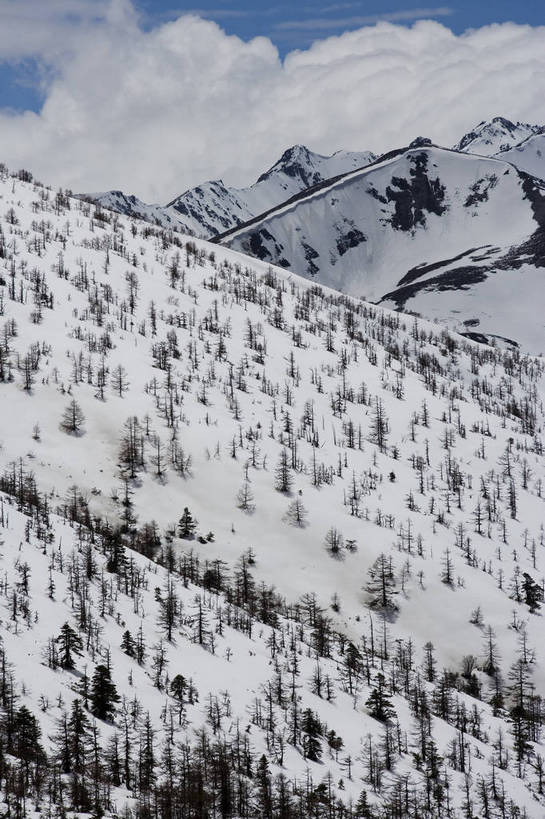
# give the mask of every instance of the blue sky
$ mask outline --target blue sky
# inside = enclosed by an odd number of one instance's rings
[[[295,48],[305,48],[315,39],[341,33],[383,19],[409,25],[419,18],[439,19],[457,33],[492,23],[509,21],[536,25],[545,24],[545,5],[539,0],[524,0],[514,4],[512,0],[456,0],[452,2],[417,2],[410,0],[325,0],[318,2],[311,0],[300,0],[291,3],[273,0],[269,3],[257,0],[205,0],[197,6],[187,3],[177,3],[173,0],[138,0],[137,5],[147,15],[150,22],[175,17],[188,10],[194,10],[216,21],[228,32],[247,38],[258,35],[267,36],[275,43],[283,54]]]
[[[507,0],[461,0],[418,3],[410,0],[323,0],[316,2],[305,0],[290,3],[283,0],[273,0],[269,3],[258,0],[202,0],[195,3],[172,0],[135,0],[134,4],[142,16],[141,24],[147,31],[190,11],[217,22],[228,34],[234,34],[246,40],[256,36],[267,36],[277,47],[282,57],[295,49],[306,49],[314,41],[385,20],[409,26],[419,19],[433,19],[439,21],[456,33],[490,24],[510,21],[535,26],[545,24],[545,4],[539,0],[523,0],[517,3]],[[0,54],[0,108],[10,108],[19,112],[27,109],[39,111],[44,98],[40,81],[40,64],[31,57],[14,61],[3,59]],[[26,0],[0,0],[5,2],[24,7]]]

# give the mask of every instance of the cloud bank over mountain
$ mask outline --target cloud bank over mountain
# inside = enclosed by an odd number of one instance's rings
[[[326,154],[338,149],[382,151],[404,143],[421,133],[447,146],[480,120],[502,114],[516,120],[544,122],[545,116],[545,28],[505,24],[492,25],[457,36],[441,23],[423,20],[409,28],[386,22],[315,42],[308,50],[292,52],[283,62],[271,40],[261,37],[248,42],[226,35],[216,23],[188,14],[149,30],[128,0],[93,3],[55,0],[45,6],[31,0],[22,4],[10,1],[0,7],[0,60],[35,60],[40,68],[44,100],[40,113],[0,111],[0,158],[12,166],[27,166],[43,178],[80,190],[117,186],[150,201],[164,201],[204,179],[221,176],[229,184],[248,184],[290,144],[301,143]]]

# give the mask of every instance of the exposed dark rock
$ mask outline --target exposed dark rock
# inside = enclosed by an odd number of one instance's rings
[[[433,144],[431,139],[425,137],[419,136],[412,141],[409,145],[409,149],[419,148],[427,146],[431,146]]]
[[[312,247],[304,242],[300,242],[303,248],[305,253],[305,258],[308,263],[308,271],[309,275],[313,276],[319,272],[319,268],[313,260],[319,258],[318,252]]]
[[[439,178],[430,179],[427,172],[428,164],[428,154],[424,152],[410,158],[411,167],[409,173],[409,179],[402,177],[392,177],[392,185],[387,187],[386,194],[388,201],[393,202],[395,206],[395,211],[390,220],[391,225],[396,229],[407,231],[426,224],[425,212],[441,215],[447,208],[444,203],[445,197],[445,188],[441,183]]]
[[[469,207],[489,200],[489,192],[498,184],[498,178],[495,174],[491,174],[483,179],[479,180],[470,187],[471,192],[466,199],[464,203],[464,207]]]
[[[376,188],[372,184],[367,189],[367,193],[377,200],[384,204],[388,204],[388,199],[384,195],[380,194]]]
[[[428,273],[445,267],[483,248],[472,248],[451,258],[440,260],[434,263],[418,265],[407,272],[398,283],[399,287],[409,284]]]
[[[257,258],[264,260],[273,261],[273,257],[265,242],[272,242],[277,252],[280,250],[274,239],[274,238],[268,230],[263,228],[250,234],[248,238],[248,252]]]
[[[407,301],[423,291],[439,291],[468,289],[470,286],[484,282],[490,269],[486,267],[460,267],[445,272],[438,276],[419,282],[414,282],[384,295],[380,301],[393,301],[397,309],[402,310]]]
[[[360,244],[367,241],[366,236],[358,229],[354,227],[346,233],[342,235],[337,239],[336,246],[340,256],[342,256],[350,249],[356,247]]]

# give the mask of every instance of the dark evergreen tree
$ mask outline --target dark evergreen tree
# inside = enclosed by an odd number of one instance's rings
[[[73,807],[78,810],[85,811],[90,808],[90,797],[86,779],[88,770],[90,723],[83,709],[81,700],[75,699],[72,705],[71,713],[66,723],[66,730],[63,726],[63,735],[62,742],[63,746],[62,755],[66,772],[71,774],[70,790]]]
[[[260,819],[273,819],[273,813],[274,805],[273,800],[272,779],[266,755],[262,755],[259,760],[256,768],[254,790],[254,805],[255,815],[260,817]]]
[[[310,760],[316,762],[320,761],[322,754],[322,748],[320,738],[323,734],[323,729],[319,719],[309,707],[302,712],[300,720],[301,740],[305,757]]]
[[[188,507],[184,507],[184,510],[178,524],[178,533],[180,538],[185,539],[193,539],[197,526],[197,522],[194,518]]]
[[[60,666],[67,670],[73,670],[75,666],[75,656],[81,656],[83,644],[81,639],[77,633],[68,623],[64,623],[56,640],[58,648],[58,661]]]
[[[291,491],[293,481],[291,476],[289,458],[287,448],[282,448],[275,471],[275,481],[274,486],[277,491],[287,494]]]
[[[109,668],[106,665],[98,664],[95,670],[91,681],[90,700],[92,713],[99,719],[104,720],[110,720],[115,712],[115,706],[120,700],[116,687],[112,680]]]
[[[383,674],[379,673],[376,678],[376,684],[366,702],[370,715],[374,718],[382,722],[387,722],[395,716],[395,711],[392,703],[388,696],[385,685],[385,678]]]
[[[127,656],[132,657],[136,657],[136,649],[135,642],[130,632],[127,630],[123,633],[121,645],[121,648]]]
[[[165,633],[168,641],[172,641],[173,630],[178,622],[180,613],[181,604],[175,590],[175,586],[171,576],[169,577],[162,595],[161,592],[158,597],[159,609],[159,625]]]
[[[46,754],[41,743],[41,730],[38,720],[24,704],[15,711],[12,725],[8,734],[9,738],[9,743],[6,749],[8,753],[12,754],[22,762],[23,781],[25,788],[29,787],[31,780],[31,767],[44,768],[47,762]]]
[[[533,580],[533,578],[526,572],[524,571],[522,587],[524,595],[524,601],[529,608],[530,612],[535,613],[540,607],[544,597],[543,590],[541,586]]]

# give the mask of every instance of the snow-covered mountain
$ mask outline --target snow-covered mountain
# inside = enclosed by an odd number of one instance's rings
[[[472,131],[464,136],[453,149],[482,155],[498,157],[512,163],[520,170],[543,179],[545,175],[545,127],[541,125],[533,125],[518,122],[514,123],[502,117],[497,117],[490,121],[483,121]]]
[[[167,228],[174,228],[200,237],[209,238],[243,223],[277,205],[297,193],[321,182],[325,179],[365,166],[376,158],[371,152],[356,152],[338,151],[330,156],[322,156],[301,145],[297,145],[285,151],[281,158],[252,185],[241,189],[226,187],[221,180],[210,181],[187,191],[174,199],[165,206],[145,204],[134,196],[128,196],[120,191],[113,191],[83,195],[102,207],[149,221]]]
[[[218,238],[231,247],[348,293],[448,322],[461,330],[472,328],[485,336],[507,337],[535,352],[545,351],[545,322],[538,317],[530,324],[527,319],[537,298],[545,297],[544,265],[545,189],[542,181],[521,172],[502,158],[481,156],[440,148],[421,138],[407,148],[387,155],[366,167],[301,194],[265,215]]]
[[[120,216],[9,173],[0,166],[0,670],[0,799],[5,816],[107,816],[254,819],[441,819],[543,817],[545,656],[542,635],[544,517],[543,505],[545,396],[544,359],[477,344],[434,324],[357,300],[228,249]],[[399,210],[385,206],[384,219],[417,220],[444,206],[443,183],[434,184],[433,163],[447,160],[433,148],[418,148],[396,157],[415,186],[398,197]],[[482,198],[501,184],[517,203],[519,175],[510,170],[474,192]],[[373,172],[390,173],[386,159]],[[483,171],[499,165],[484,159]]]
[[[347,292],[444,321],[461,331],[481,333],[480,338],[498,337],[519,343],[536,352],[545,349],[544,324],[528,327],[525,317],[541,284],[542,245],[541,236],[541,180],[545,179],[545,135],[543,127],[496,118],[481,122],[451,150],[435,148],[428,174],[406,160],[407,150],[394,151],[384,157],[389,176],[373,154],[338,152],[330,157],[320,156],[299,145],[290,149],[253,185],[244,189],[227,188],[221,181],[208,182],[185,193],[164,207],[149,205],[115,190],[91,198],[108,209],[146,219],[152,223],[206,237],[223,236],[232,246]],[[426,146],[427,139],[413,141],[411,150]],[[326,190],[342,191],[342,196],[328,198]],[[504,163],[493,167],[486,158]],[[523,173],[516,175],[506,162]],[[361,185],[371,179],[369,190]]]
[[[460,141],[454,146],[455,150],[489,156],[496,155],[501,152],[507,151],[532,136],[543,132],[544,127],[520,122],[515,123],[499,115],[491,120],[481,122],[470,132],[464,135]]]

